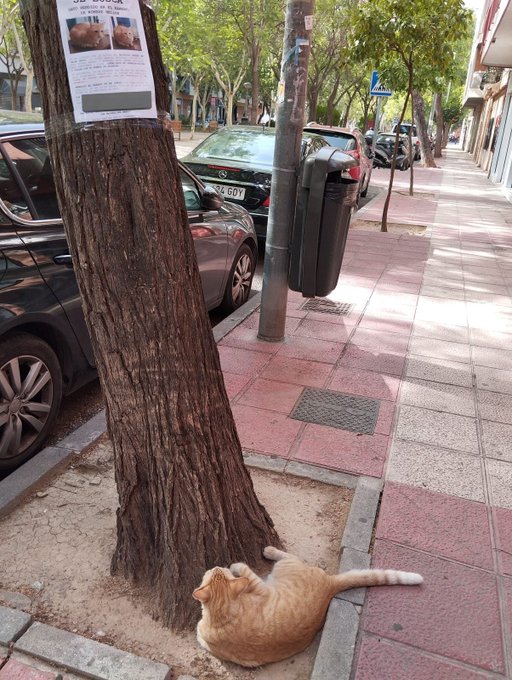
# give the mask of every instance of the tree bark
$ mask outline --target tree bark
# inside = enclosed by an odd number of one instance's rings
[[[444,118],[443,111],[441,94],[437,92],[435,100],[436,134],[434,156],[436,158],[442,157],[443,136],[444,126]]]
[[[383,209],[381,225],[381,232],[387,232],[388,221],[387,221],[390,202],[395,172],[396,170],[396,160],[398,149],[398,145],[401,125],[408,105],[412,90],[413,82],[413,63],[407,64],[408,72],[408,85],[407,92],[396,130],[395,136],[394,151],[391,164],[390,176],[389,180],[387,193]]]
[[[422,159],[424,167],[437,167],[432,153],[425,115],[425,109],[423,97],[418,90],[413,90],[413,101],[414,113],[416,121],[416,126],[420,142]]]
[[[191,628],[200,615],[191,595],[206,569],[235,561],[260,562],[262,547],[279,541],[270,518],[257,499],[243,459],[204,302],[191,233],[184,206],[172,133],[166,127],[166,115],[157,120],[119,120],[87,125],[74,125],[62,43],[60,39],[55,2],[25,2],[24,17],[39,85],[59,201],[107,406],[107,421],[114,452],[119,504],[117,512],[117,544],[112,560],[112,571],[143,587],[154,615],[175,629]],[[140,3],[153,71],[158,111],[169,111],[167,89],[152,9]]]

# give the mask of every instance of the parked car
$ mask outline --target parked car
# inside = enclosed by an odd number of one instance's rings
[[[82,310],[80,297],[58,207],[43,127],[31,125],[0,125],[0,469],[12,469],[26,460],[40,448],[58,413],[61,398],[96,376],[94,357]],[[180,163],[180,177],[208,310],[222,304],[228,311],[236,308],[248,299],[257,258],[257,240],[252,219],[244,209],[227,202],[213,188],[206,185]]]
[[[321,135],[325,139],[332,145],[350,155],[358,161],[358,165],[349,169],[349,171],[354,180],[359,181],[358,199],[367,195],[370,182],[373,164],[372,159],[373,155],[370,147],[361,132],[357,129],[352,129],[323,125],[317,123],[311,122],[303,130]]]
[[[421,157],[421,149],[419,137],[417,135],[417,130],[415,125],[412,125],[412,133],[411,140],[413,148],[413,160],[419,160]],[[400,126],[400,134],[409,137],[409,132],[411,128],[411,123],[402,123]],[[395,124],[392,129],[392,134],[396,134],[398,124]]]
[[[226,127],[212,134],[187,155],[180,160],[202,179],[208,182],[230,201],[234,201],[246,208],[254,220],[258,238],[265,238],[271,195],[272,170],[275,142],[275,128],[250,126]],[[302,159],[328,145],[327,141],[315,134],[305,133],[302,140],[301,153]]]
[[[375,149],[374,166],[378,168],[391,168],[394,151],[396,138],[395,134],[385,133],[379,133],[375,141]],[[410,167],[409,154],[409,139],[404,135],[399,135],[398,148],[396,159],[396,168],[399,170],[406,170]]]

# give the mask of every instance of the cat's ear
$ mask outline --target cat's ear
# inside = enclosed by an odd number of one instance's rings
[[[249,586],[249,579],[244,577],[239,577],[241,578],[236,578],[228,581],[229,586],[231,594],[235,598],[239,597]]]
[[[211,589],[210,584],[206,586],[200,587],[193,591],[192,596],[197,600],[203,603],[208,602],[211,596]]]

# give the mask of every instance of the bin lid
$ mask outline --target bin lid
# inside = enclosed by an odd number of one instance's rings
[[[308,156],[304,163],[302,174],[302,186],[308,188],[311,186],[311,181],[314,167],[318,162],[324,165],[326,175],[336,172],[347,173],[346,177],[347,181],[356,181],[348,173],[349,169],[358,165],[358,161],[350,155],[343,152],[333,147],[323,147],[317,152]]]

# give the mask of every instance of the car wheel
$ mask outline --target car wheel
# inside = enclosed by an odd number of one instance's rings
[[[0,469],[14,469],[33,455],[41,446],[54,422],[59,410],[62,394],[62,376],[59,361],[50,346],[38,338],[24,333],[20,333],[6,338],[0,342]]]
[[[225,312],[232,312],[246,302],[250,294],[255,266],[255,256],[252,250],[247,244],[243,244],[238,251],[229,274],[221,307]]]

